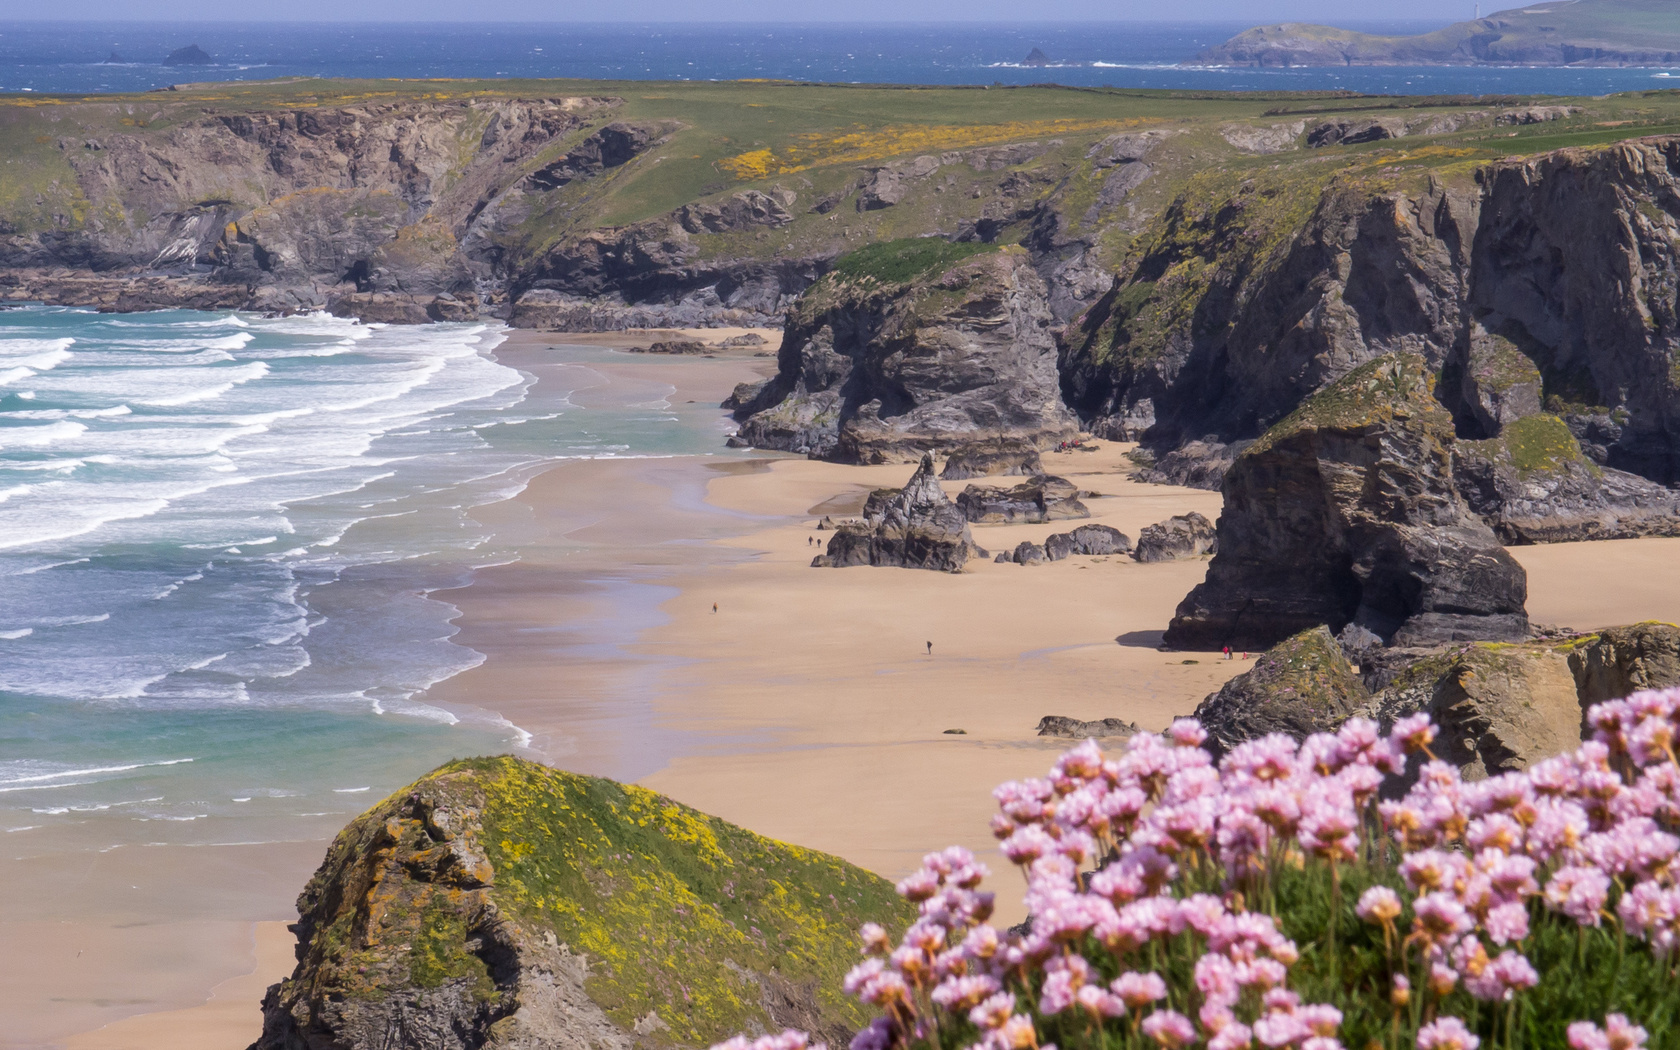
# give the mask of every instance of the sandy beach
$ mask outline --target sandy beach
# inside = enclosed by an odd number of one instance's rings
[[[1068,742],[1035,736],[1041,716],[1118,717],[1158,730],[1247,665],[1208,653],[1163,653],[1155,647],[1175,605],[1205,572],[1205,558],[1146,566],[1121,557],[1077,557],[1033,568],[975,560],[963,574],[868,568],[812,569],[817,519],[856,513],[870,489],[904,484],[913,465],[847,467],[771,454],[568,461],[539,474],[520,495],[475,513],[523,552],[519,562],[479,571],[470,586],[445,596],[460,609],[458,642],[486,654],[485,663],[432,689],[429,700],[492,709],[532,734],[532,751],[557,766],[635,781],[765,834],[837,854],[891,878],[903,876],[925,852],[957,842],[989,855],[990,788],[1002,780],[1041,773]],[[8,965],[7,987],[23,989],[43,1023],[0,1037],[0,1046],[65,1045],[81,1050],[241,1050],[258,1034],[260,989],[291,970],[290,936],[275,915],[171,929],[83,931],[108,968],[91,978],[65,965]],[[1530,575],[1530,612],[1535,621],[1584,628],[1651,618],[1680,620],[1680,539],[1515,549]],[[1093,492],[1090,520],[1136,536],[1143,526],[1191,509],[1217,518],[1218,493],[1133,483],[1123,445],[1103,441],[1098,451],[1046,455],[1046,468]],[[615,382],[665,384],[671,401],[715,404],[738,382],[765,374],[772,364],[749,347],[710,358],[625,355],[606,368]],[[174,985],[150,984],[120,1003],[124,973],[146,954],[203,953],[177,966]],[[497,354],[541,378],[563,337],[518,332]],[[975,526],[976,541],[996,552],[1079,524]],[[295,846],[275,874],[289,903],[326,844]],[[7,929],[9,948],[56,945],[55,929]],[[999,916],[1014,922],[1021,907],[1003,893]],[[66,982],[89,996],[81,1007],[66,1001]]]

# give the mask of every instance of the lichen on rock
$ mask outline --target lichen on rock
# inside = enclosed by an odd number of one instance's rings
[[[294,1050],[323,1046],[355,1050],[421,1045],[436,1050],[594,1046],[603,1050],[711,1044],[736,1031],[796,1026],[841,1039],[865,1020],[857,1005],[838,993],[839,977],[856,961],[855,927],[868,920],[902,928],[912,913],[886,882],[831,856],[769,840],[640,788],[506,758],[454,761],[380,803],[341,832],[299,900],[298,967],[264,999],[264,1032],[252,1050]]]

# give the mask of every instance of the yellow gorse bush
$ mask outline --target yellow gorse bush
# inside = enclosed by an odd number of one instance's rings
[[[792,142],[778,151],[768,148],[750,151],[718,161],[721,168],[738,179],[748,181],[835,164],[864,163],[906,154],[952,150],[1100,130],[1120,130],[1161,121],[1152,119],[1136,118],[1109,120],[1058,120],[1024,121],[982,125],[889,125],[871,129],[860,125],[838,134],[810,133],[794,136]]]

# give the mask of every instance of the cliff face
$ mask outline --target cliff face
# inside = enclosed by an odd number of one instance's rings
[[[746,397],[736,414],[743,422],[739,437],[756,447],[784,449],[845,462],[873,463],[915,460],[926,454],[987,438],[1040,444],[1074,436],[1075,420],[1060,399],[1046,289],[1025,252],[1017,249],[981,253],[953,266],[939,241],[879,246],[853,264],[844,259],[789,312],[775,378]]]
[[[1196,186],[1169,211],[1133,270],[1068,332],[1062,354],[1063,391],[1093,429],[1118,437],[1138,437],[1164,456],[1156,470],[1213,484],[1233,455],[1221,446],[1255,438],[1323,385],[1384,353],[1416,353],[1443,378],[1436,397],[1453,413],[1458,437],[1501,444],[1461,450],[1474,508],[1513,542],[1673,531],[1673,497],[1659,486],[1680,478],[1680,438],[1670,422],[1680,401],[1676,309],[1680,275],[1673,238],[1680,229],[1680,141],[1652,138],[1504,162],[1474,170],[1475,183],[1425,176],[1408,185],[1391,171],[1334,175],[1321,187],[1270,183],[1258,176],[1235,187]],[[1549,429],[1542,416],[1561,420],[1568,437]]]
[[[1173,166],[1191,161],[1163,147],[1180,132],[1138,128],[1167,122],[1067,92],[1032,88],[994,106],[979,92],[935,88],[914,99],[900,89],[703,83],[599,95],[548,95],[557,85],[538,82],[342,82],[196,85],[145,95],[0,98],[0,295],[108,309],[190,306],[290,311],[326,308],[371,320],[408,322],[496,317],[524,326],[567,328],[780,323],[788,305],[838,257],[862,244],[913,236],[1027,244],[1056,320],[1065,321],[1101,293],[1116,253],[1156,208]]]
[[[579,1046],[616,1049],[705,1046],[738,1031],[802,1026],[834,1040],[846,1038],[865,1019],[838,992],[839,978],[856,959],[855,927],[867,919],[902,928],[911,916],[888,883],[836,859],[767,840],[641,789],[503,758],[453,762],[379,804],[342,831],[298,901],[298,967],[264,998],[264,1031],[252,1050],[431,1048],[437,1050]]]

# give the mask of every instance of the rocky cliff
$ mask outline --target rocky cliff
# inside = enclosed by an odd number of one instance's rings
[[[499,757],[452,762],[379,804],[342,831],[299,899],[297,968],[263,1000],[264,1028],[252,1050],[356,1050],[578,1047],[610,1048],[703,1047],[737,1032],[802,1027],[842,1041],[866,1019],[838,992],[839,979],[856,959],[855,927],[868,919],[901,928],[912,916],[887,882],[834,858],[771,841],[638,788]]]
[[[1354,370],[1310,398],[1237,458],[1224,480],[1224,508],[1217,526],[1217,549],[1205,579],[1181,603],[1163,638],[1167,645],[1185,648],[1264,648],[1304,629],[1326,624],[1335,633],[1352,624],[1391,645],[1429,645],[1454,640],[1508,639],[1526,637],[1526,574],[1465,502],[1453,474],[1453,419],[1435,398],[1435,375],[1422,355],[1404,353],[1385,356]]]
[[[845,462],[872,463],[917,459],[927,451],[953,449],[985,438],[1040,446],[1076,435],[1076,421],[1061,401],[1046,290],[1027,253],[1019,249],[974,252],[979,246],[920,240],[879,245],[839,260],[834,271],[803,296],[789,315],[775,376],[737,407],[741,439],[757,447],[782,449]]]
[[[1341,170],[1317,185],[1261,173],[1240,182],[1209,174],[1167,211],[1123,280],[1068,330],[1061,357],[1064,393],[1095,432],[1142,439],[1157,455],[1146,478],[1214,485],[1239,450],[1326,384],[1384,353],[1416,353],[1441,379],[1435,398],[1452,414],[1465,498],[1509,543],[1675,533],[1675,496],[1665,486],[1680,478],[1680,439],[1669,423],[1680,395],[1680,335],[1674,302],[1680,279],[1672,236],[1680,227],[1680,141],[1663,137],[1498,162],[1454,176],[1406,177],[1402,169]]]

